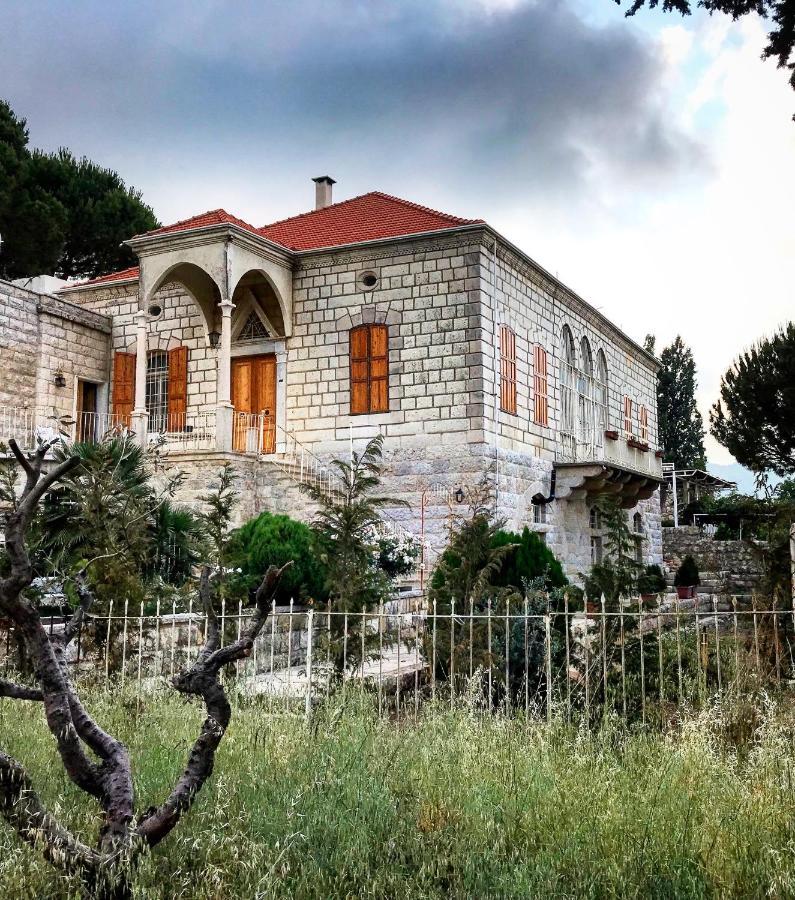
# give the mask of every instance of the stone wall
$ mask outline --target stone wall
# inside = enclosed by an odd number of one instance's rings
[[[676,528],[666,527],[662,529],[663,556],[669,583],[673,585],[673,578],[685,555],[693,555],[700,571],[701,583],[698,593],[711,594],[748,594],[758,590],[764,574],[763,554],[759,546],[750,541],[718,541],[706,534],[697,526]]]
[[[76,410],[78,378],[101,385],[107,384],[109,377],[109,339],[111,324],[108,318],[58,298],[40,294],[0,281],[0,344],[2,376],[0,380],[0,405],[44,409],[51,414],[72,416]],[[65,384],[59,387],[55,383],[56,372],[64,373]]]

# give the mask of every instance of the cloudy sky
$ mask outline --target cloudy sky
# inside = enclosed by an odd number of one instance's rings
[[[48,149],[67,146],[121,172],[166,223],[219,205],[257,225],[312,208],[314,174],[336,177],[335,200],[378,189],[464,216],[483,217],[638,339],[653,331],[660,347],[679,331],[696,352],[703,414],[716,397],[721,374],[741,348],[793,316],[795,308],[795,95],[772,62],[763,63],[764,22],[695,15],[687,19],[647,12],[627,21],[612,0],[236,0],[137,0],[31,0],[0,5],[0,92],[28,122],[32,145]],[[708,452],[715,463],[731,460],[712,440]]]

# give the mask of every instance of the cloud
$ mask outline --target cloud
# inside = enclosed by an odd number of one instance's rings
[[[453,194],[457,211],[477,213],[485,200],[511,207],[571,205],[585,221],[600,210],[608,185],[619,183],[626,194],[689,178],[707,163],[697,142],[669,122],[659,82],[665,62],[657,45],[633,32],[618,15],[611,26],[585,24],[565,0],[522,2],[499,0],[409,0],[399,3],[363,3],[358,0],[308,0],[299,4],[225,3],[208,0],[164,4],[148,1],[109,16],[105,4],[86,2],[64,6],[40,1],[0,13],[0,78],[15,105],[30,118],[34,138],[50,146],[65,142],[113,165],[145,191],[165,219],[195,211],[197,179],[231,189],[222,206],[249,192],[238,212],[260,223],[295,210],[280,187],[291,175],[304,181],[319,169],[333,171],[345,192],[413,185],[409,193],[439,204]],[[153,190],[164,190],[166,179],[172,186],[162,205]],[[589,190],[598,178],[600,193]]]

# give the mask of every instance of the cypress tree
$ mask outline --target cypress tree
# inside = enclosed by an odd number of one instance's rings
[[[695,364],[691,349],[683,343],[681,336],[677,336],[671,345],[665,347],[660,356],[662,367],[658,375],[657,395],[658,401],[659,442],[665,454],[666,461],[674,463],[677,468],[704,468],[706,464],[703,419],[696,405],[695,394],[696,389]]]

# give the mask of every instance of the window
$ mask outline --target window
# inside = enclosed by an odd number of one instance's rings
[[[624,398],[624,432],[626,437],[629,438],[633,436],[633,402],[631,398],[625,395]]]
[[[546,524],[546,505],[542,503],[532,502],[533,514],[533,524]]]
[[[575,344],[571,330],[568,325],[564,325],[561,335],[560,388],[561,396],[560,424],[563,434],[572,438],[575,434],[577,415],[575,394],[577,383],[576,354]]]
[[[599,418],[599,428],[602,433],[609,428],[608,403],[608,372],[606,358],[604,352],[600,349],[597,355],[596,376],[596,398],[599,408],[598,412]]]
[[[640,440],[645,443],[648,443],[649,436],[648,410],[645,406],[641,406],[639,412],[640,436]]]
[[[505,412],[516,415],[517,410],[516,365],[516,341],[515,334],[508,325],[500,325],[500,408]]]
[[[146,409],[149,416],[149,422],[148,427],[150,431],[163,432],[167,430],[169,369],[167,351],[150,351],[147,360],[146,383]]]
[[[238,340],[242,341],[257,340],[262,340],[270,338],[270,334],[260,318],[254,310],[252,310],[238,336]]]
[[[376,324],[367,324],[350,329],[350,387],[351,391],[350,408],[351,415],[387,412],[389,408],[388,391],[388,330],[386,325]]]
[[[591,507],[589,514],[589,527],[593,530],[600,530],[602,526],[601,515],[601,511],[596,507]]]
[[[637,534],[644,534],[643,520],[640,512],[636,512],[633,517],[633,531]]]
[[[534,408],[533,419],[535,424],[546,428],[549,424],[548,415],[548,368],[547,353],[545,349],[539,345],[534,345]]]

